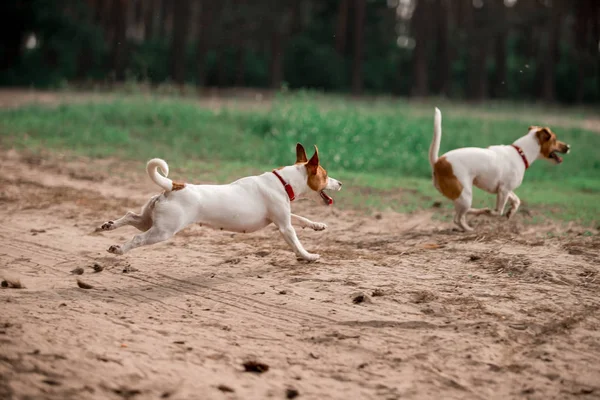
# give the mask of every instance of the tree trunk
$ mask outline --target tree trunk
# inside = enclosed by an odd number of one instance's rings
[[[245,84],[245,72],[246,50],[243,41],[237,46],[236,65],[237,63],[236,70],[235,85],[238,87],[243,87]]]
[[[335,35],[335,48],[337,53],[341,56],[343,56],[345,52],[347,37],[347,28],[349,9],[349,0],[339,0],[338,12],[337,17],[337,23]]]
[[[154,34],[154,26],[155,16],[156,0],[147,0],[145,4],[144,15],[144,41],[148,41],[153,38]]]
[[[504,98],[507,94],[507,86],[506,82],[507,78],[507,40],[509,32],[509,27],[507,21],[507,11],[503,0],[496,0],[494,13],[496,13],[498,22],[502,25],[496,31],[496,36],[494,44],[494,56],[495,72],[493,91],[492,96],[495,98]]]
[[[435,86],[435,91],[442,95],[449,95],[449,83],[452,60],[451,59],[451,55],[449,39],[450,35],[449,27],[450,17],[450,6],[447,0],[437,0],[437,41],[438,49],[437,53],[438,59],[437,65],[438,69]]]
[[[127,45],[126,32],[127,28],[128,2],[127,0],[113,0],[112,9],[112,22],[114,25],[114,36],[113,41],[111,63],[115,76],[115,81],[123,81],[125,78],[125,74],[127,51]]]
[[[171,49],[171,77],[176,84],[183,85],[185,82],[186,50],[186,43],[188,34],[190,15],[190,5],[189,0],[178,0],[173,2],[173,31]]]
[[[595,20],[594,5],[594,0],[580,0],[576,3],[575,38],[575,42],[577,69],[575,96],[575,101],[578,103],[582,103],[584,96],[585,72],[588,61],[587,53],[588,35],[588,19]],[[598,40],[598,37],[594,35],[594,41]],[[597,49],[593,49],[594,53],[596,53]]]
[[[354,53],[352,71],[352,93],[355,95],[360,95],[363,91],[363,75],[362,70],[364,51],[364,36],[365,24],[366,0],[355,0],[354,27]]]
[[[215,6],[212,0],[201,0],[201,8],[198,25],[197,34],[197,47],[196,60],[197,68],[196,72],[197,76],[197,84],[200,88],[206,85],[206,55],[210,47],[211,28],[213,19],[215,16]]]
[[[303,29],[302,12],[302,8],[303,0],[296,0],[292,3],[291,10],[291,19],[289,32],[290,36],[293,36],[300,33]]]
[[[284,69],[283,71],[286,43],[291,31],[290,24],[298,18],[299,7],[293,4],[285,3],[282,7],[275,9],[279,9],[272,21],[273,27],[271,34],[271,58],[269,71],[270,75],[270,87],[274,89],[280,89],[284,79]]]
[[[487,94],[487,73],[486,69],[487,51],[487,42],[490,36],[485,33],[485,25],[484,14],[486,10],[482,7],[481,9],[471,8],[467,31],[469,40],[468,56],[468,89],[467,94],[469,99],[477,101],[481,101],[485,99]]]
[[[77,68],[75,76],[76,79],[80,80],[84,79],[87,75],[91,67],[92,63],[92,59],[93,55],[90,48],[89,44],[85,39],[81,46],[78,50],[77,61]],[[98,0],[89,0],[88,3],[89,10],[89,14],[86,15],[86,19],[85,23],[92,25],[96,24],[96,16],[100,5]]]
[[[170,12],[172,8],[171,1],[173,0],[160,0],[160,14],[158,19],[159,29],[159,34],[160,38],[164,38],[167,34],[167,24]],[[179,0],[175,1],[178,2]]]
[[[270,87],[274,89],[280,89],[283,81],[283,48],[282,44],[283,40],[283,33],[278,29],[274,29],[272,33],[271,40],[271,58],[269,71],[270,75]]]
[[[594,20],[594,38],[600,39],[600,4],[594,3],[595,12],[592,17]],[[600,102],[600,57],[596,56],[597,65],[596,68],[596,81],[597,85],[596,102]],[[597,45],[600,46],[600,41]],[[600,48],[597,49],[600,51]]]
[[[411,23],[411,27],[414,33],[415,42],[415,46],[413,50],[413,85],[411,91],[411,95],[415,97],[423,97],[428,95],[428,74],[427,51],[427,45],[429,42],[427,26],[427,22],[429,9],[428,4],[429,0],[418,0],[416,6]]]
[[[247,4],[247,0],[236,0],[236,7],[240,10],[242,15],[239,14],[233,30],[234,40],[234,46],[236,54],[235,81],[235,86],[240,87],[244,87],[245,77],[246,48],[246,35],[248,34],[246,24],[246,20],[243,15],[243,13]],[[295,3],[299,5],[299,2]]]
[[[551,9],[551,16],[548,20],[544,37],[546,41],[544,48],[543,67],[542,98],[547,102],[553,102],[556,100],[555,89],[556,64],[559,57],[559,45],[561,22],[561,14],[562,10],[559,7],[560,2],[554,2],[553,6]]]

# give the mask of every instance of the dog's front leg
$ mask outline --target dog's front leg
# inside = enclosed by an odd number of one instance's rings
[[[298,257],[308,261],[314,261],[321,257],[317,254],[313,254],[306,251],[300,242],[292,225],[292,216],[289,203],[285,206],[274,207],[268,218],[276,225],[284,239],[293,250]]]
[[[285,240],[292,248],[297,256],[305,260],[310,261],[315,261],[321,257],[317,254],[313,254],[306,251],[302,245],[297,237],[296,233],[290,221],[289,223],[278,227],[280,232]]]
[[[501,216],[503,215],[506,204],[509,198],[509,192],[503,189],[499,189],[497,196],[496,207],[495,211],[491,214],[497,216]]]
[[[296,214],[291,214],[291,222],[296,224],[303,228],[307,227],[312,229],[316,231],[320,231],[326,229],[327,225],[323,223],[315,222],[301,216],[295,215]]]
[[[517,211],[521,203],[520,199],[518,198],[514,192],[509,192],[508,197],[508,199],[511,204],[511,206],[508,211],[506,215],[507,219],[510,219]]]

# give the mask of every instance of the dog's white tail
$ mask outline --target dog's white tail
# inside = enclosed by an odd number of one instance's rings
[[[148,161],[146,170],[149,176],[153,182],[166,191],[172,191],[173,183],[171,179],[165,178],[168,176],[169,170],[168,164],[163,160],[158,158],[155,158]],[[164,175],[165,176],[160,175],[156,169],[160,168]]]
[[[434,132],[432,141],[430,146],[429,153],[429,158],[430,164],[432,168],[438,159],[438,156],[440,147],[442,130],[442,117],[441,112],[436,106],[435,110],[434,121]]]

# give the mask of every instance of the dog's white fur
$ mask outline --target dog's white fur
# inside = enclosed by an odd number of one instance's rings
[[[291,223],[317,230],[324,230],[327,226],[323,223],[314,222],[300,216],[291,213],[290,200],[282,184],[272,171],[258,176],[245,177],[227,185],[200,185],[186,184],[183,189],[173,191],[173,181],[167,178],[169,169],[165,160],[154,158],[147,163],[147,172],[152,181],[166,192],[154,196],[144,205],[140,214],[129,212],[118,220],[105,222],[97,231],[106,230],[113,230],[125,225],[132,225],[143,232],[124,244],[111,246],[108,251],[115,254],[123,254],[134,248],[167,240],[179,231],[192,223],[196,223],[217,229],[243,233],[255,232],[272,223],[276,225],[284,239],[292,248],[297,256],[308,261],[316,261],[320,255],[310,253],[303,248]],[[297,164],[276,170],[293,188],[296,199],[304,196],[313,190],[307,185],[308,173],[304,164]],[[328,176],[325,190],[340,190],[342,183]],[[165,176],[158,174],[159,167]]]
[[[513,191],[521,185],[526,168],[523,159],[517,150],[509,145],[497,145],[486,148],[461,148],[449,151],[443,155],[451,165],[454,174],[463,187],[459,197],[454,202],[456,212],[454,222],[465,231],[473,230],[466,222],[466,214],[479,214],[502,215],[508,201],[511,205],[507,215],[508,219],[516,213],[520,205],[520,200]],[[514,144],[522,149],[530,166],[537,158],[544,158],[540,151],[541,146],[536,136],[539,127],[532,127],[527,134],[516,140]],[[439,158],[438,155],[440,146],[442,130],[442,115],[439,109],[435,107],[433,139],[429,151],[429,159],[432,169]],[[493,210],[488,208],[478,209],[471,208],[473,192],[472,185],[491,193],[497,195],[496,208]],[[434,185],[439,191],[440,189],[434,177]],[[565,145],[568,153],[569,146]]]

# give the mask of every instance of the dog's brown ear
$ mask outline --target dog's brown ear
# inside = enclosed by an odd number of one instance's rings
[[[536,136],[539,143],[541,144],[551,139],[551,135],[552,137],[550,130],[547,128],[541,128],[536,132]]]
[[[318,149],[316,145],[315,146],[315,152],[314,154],[308,162],[307,167],[311,172],[316,173],[317,169],[319,165],[319,160]]]
[[[308,160],[305,149],[304,148],[301,143],[297,143],[296,148],[296,163],[304,163],[308,162]]]

